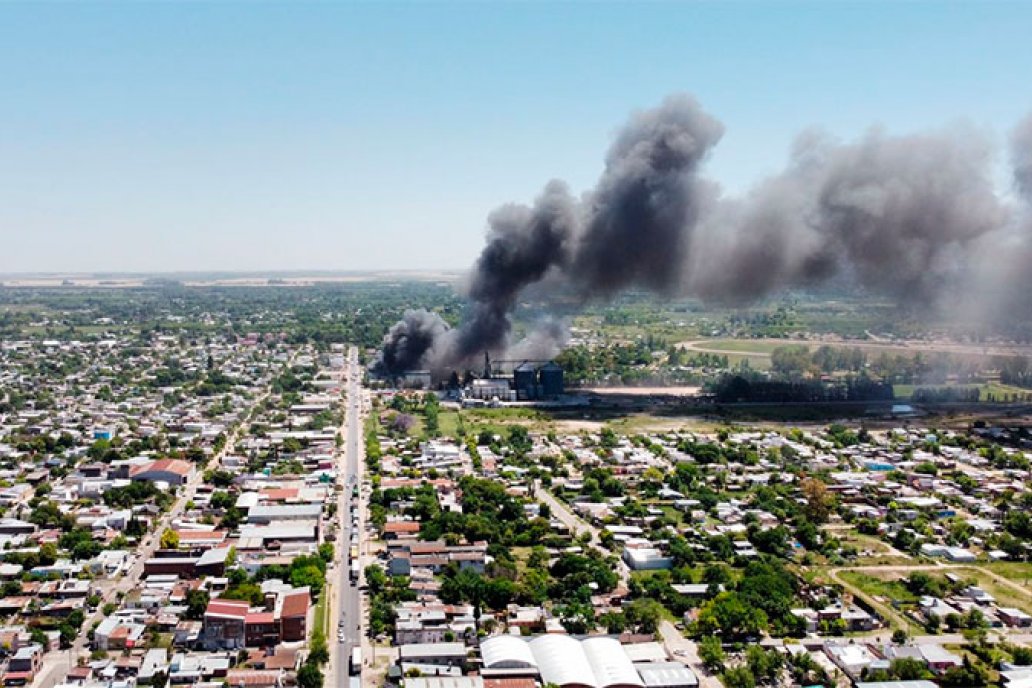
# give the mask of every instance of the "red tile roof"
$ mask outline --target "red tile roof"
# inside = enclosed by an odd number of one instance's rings
[[[275,623],[275,614],[271,612],[255,612],[251,613],[248,613],[245,618],[245,624],[270,624]]]
[[[278,670],[265,671],[255,670],[243,670],[235,669],[227,672],[225,683],[231,686],[270,686],[279,684],[282,673]]]
[[[141,473],[158,471],[163,472],[170,472],[185,477],[191,472],[193,465],[186,461],[178,459],[162,459],[148,464],[141,465],[136,467],[131,470],[131,475],[135,476]]]
[[[419,533],[421,525],[419,522],[411,521],[396,521],[386,523],[384,527],[385,533]]]
[[[308,592],[301,592],[299,593],[291,593],[284,596],[281,614],[281,618],[286,617],[298,617],[307,615],[310,604],[310,598]]]
[[[260,493],[261,498],[267,501],[285,501],[297,498],[299,493],[298,488],[265,488]]]
[[[226,531],[221,530],[211,531],[176,530],[181,542],[196,541],[223,541],[226,537]]]
[[[249,605],[246,601],[216,599],[210,601],[204,614],[209,615],[238,617],[242,619],[247,616]]]
[[[484,688],[535,688],[536,684],[533,678],[485,678],[483,681]]]

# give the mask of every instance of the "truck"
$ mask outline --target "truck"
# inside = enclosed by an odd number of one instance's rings
[[[357,544],[351,544],[349,551],[349,557],[351,561],[357,561],[358,557],[358,548]]]
[[[360,646],[356,646],[352,650],[349,669],[351,675],[357,675],[361,674],[362,665],[361,648]]]
[[[350,567],[350,579],[353,583],[357,583],[359,579],[359,563],[357,559],[352,559]]]

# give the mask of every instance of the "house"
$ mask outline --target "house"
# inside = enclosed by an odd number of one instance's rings
[[[249,605],[246,601],[226,600],[219,598],[210,601],[204,613],[202,633],[202,642],[205,647],[216,649],[239,649],[245,646],[245,626]]]
[[[179,459],[163,459],[129,468],[129,479],[136,481],[164,482],[170,485],[178,486],[187,483],[194,473],[194,465],[187,461]]]
[[[956,562],[961,562],[966,563],[975,562],[977,558],[972,552],[964,548],[958,547],[948,547],[946,550],[946,557],[950,560]]]
[[[446,666],[461,667],[466,661],[468,652],[464,642],[443,642],[441,643],[425,643],[402,645],[399,649],[399,660],[402,665],[411,664],[430,666]]]
[[[1012,627],[1028,627],[1032,626],[1032,616],[1017,608],[1005,607],[1001,607],[997,609],[997,617],[1005,624]]]
[[[311,601],[308,588],[304,588],[282,595],[282,602],[280,610],[281,632],[281,640],[287,642],[304,640],[307,636],[307,622]]]
[[[258,646],[271,647],[278,644],[280,637],[280,626],[274,612],[261,611],[263,612],[248,612],[244,618],[244,624],[245,646]]]
[[[146,630],[142,614],[136,615],[120,614],[111,615],[103,619],[94,632],[94,638],[93,642],[96,649],[105,651],[130,649],[141,644]]]
[[[14,518],[2,518],[0,521],[0,534],[7,535],[30,535],[36,532],[37,528],[35,524]]]
[[[415,536],[419,534],[422,525],[416,521],[391,521],[384,525],[384,540],[398,539],[405,536]]]
[[[849,645],[825,644],[824,651],[828,657],[847,674],[854,678],[859,677],[862,671],[876,661],[877,657],[864,645]]]
[[[39,645],[33,644],[19,649],[10,657],[6,670],[3,674],[4,685],[25,685],[31,683],[41,667],[43,654],[43,650]]]
[[[279,670],[233,669],[227,672],[225,684],[233,688],[280,688],[284,683],[285,673]]]
[[[168,653],[165,648],[153,648],[148,650],[144,656],[137,674],[137,682],[145,684],[152,683],[158,674],[167,674],[169,666]]]
[[[649,547],[637,547],[639,548],[626,547],[623,551],[622,558],[627,565],[633,570],[648,570],[671,569],[673,564],[672,559],[664,555],[657,549]]]
[[[923,659],[931,671],[941,674],[953,667],[957,667],[962,665],[963,661],[961,657],[944,649],[941,645],[929,644],[922,644],[917,646]]]

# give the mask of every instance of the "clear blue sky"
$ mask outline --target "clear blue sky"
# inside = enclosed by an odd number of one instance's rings
[[[793,135],[814,124],[849,139],[876,122],[901,133],[966,120],[1000,137],[1032,106],[1032,3],[769,2],[759,3],[363,3],[33,3],[0,5],[0,272],[24,271],[464,268],[480,249],[487,211],[509,200],[529,201],[550,177],[563,177],[579,191],[594,183],[612,133],[633,109],[653,105],[669,92],[688,91],[728,127],[707,172],[735,192],[782,165]]]

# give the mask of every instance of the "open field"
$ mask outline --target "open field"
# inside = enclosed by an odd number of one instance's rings
[[[876,353],[884,353],[909,356],[918,353],[942,353],[964,356],[980,357],[1026,355],[1032,354],[1032,348],[1018,345],[978,345],[947,342],[907,341],[879,342],[881,341],[831,339],[815,341],[811,340],[776,339],[745,339],[715,338],[679,342],[679,345],[690,351],[702,351],[710,353],[727,353],[759,358],[768,357],[773,350],[780,347],[794,345],[805,345],[811,350],[823,345],[841,348],[858,348],[869,354]]]
[[[877,569],[853,570],[846,568],[830,572],[833,578],[858,590],[878,603],[890,606],[893,600],[905,605],[917,603],[917,598],[907,590],[903,580],[908,574],[903,566],[887,567],[882,570]],[[941,577],[948,572],[952,572],[982,588],[994,597],[1000,606],[1011,606],[1032,613],[1032,590],[1024,594],[1010,586],[1003,583],[978,566],[966,566],[950,567],[940,570],[926,566],[916,570],[924,570],[931,575]],[[902,616],[899,612],[893,609],[892,613]]]
[[[887,573],[883,575],[876,573],[844,570],[839,573],[840,578],[855,586],[865,593],[890,604],[894,601],[903,604],[917,604],[918,598],[908,590],[902,580],[903,576],[898,573]]]
[[[984,565],[980,567],[988,570],[1028,589],[1031,596],[1032,594],[1032,562],[992,562]]]
[[[892,606],[892,599],[901,599],[898,595],[909,594],[901,584],[893,581],[901,577],[898,573],[880,572],[873,573],[831,569],[826,574],[831,581],[839,583],[849,592],[862,599],[877,612],[891,628],[902,628],[913,634],[921,632],[920,626]]]
[[[602,395],[609,394],[632,396],[664,395],[671,396],[691,396],[696,395],[703,389],[697,385],[691,386],[631,386],[609,387],[588,387],[578,388],[582,392],[593,393]]]
[[[1020,398],[1032,393],[1032,391],[1018,387],[995,382],[983,384],[916,385],[910,384],[893,385],[893,393],[897,399],[910,399],[916,390],[922,388],[940,388],[944,387],[962,389],[979,388],[979,401],[988,401],[993,400],[1000,401],[1005,400],[1013,395]]]

